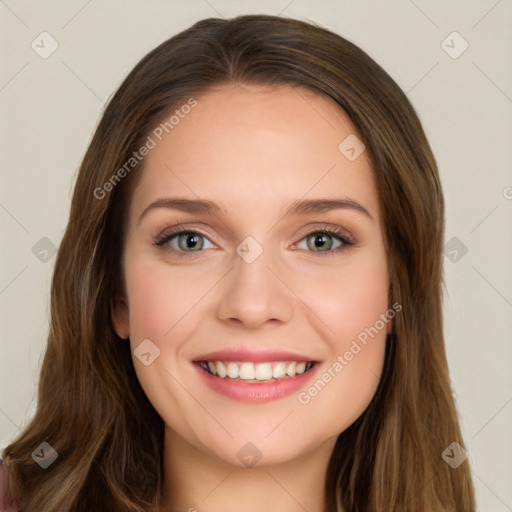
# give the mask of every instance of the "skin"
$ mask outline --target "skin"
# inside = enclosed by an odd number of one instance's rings
[[[142,388],[165,422],[165,483],[161,510],[221,512],[274,510],[322,512],[324,505],[324,483],[326,470],[337,436],[355,421],[371,401],[381,376],[388,322],[308,404],[299,403],[296,393],[264,404],[244,403],[219,395],[201,383],[191,360],[208,352],[234,347],[266,347],[306,354],[320,361],[317,376],[327,371],[364,328],[372,326],[388,308],[389,281],[380,210],[371,162],[366,151],[350,162],[337,147],[349,135],[358,133],[343,110],[327,97],[301,88],[238,85],[219,86],[198,97],[198,105],[147,155],[142,178],[133,195],[123,256],[126,297],[115,305],[112,318],[117,333],[131,343],[132,352],[146,338],[160,349],[160,355],[147,367],[136,357],[132,358]],[[370,215],[351,208],[286,216],[281,213],[293,200],[321,198],[349,199],[362,205]],[[167,208],[152,208],[140,219],[147,206],[162,197],[214,200],[226,209],[220,214],[187,213]],[[174,224],[200,230],[199,251],[187,250],[186,235],[179,246],[179,235],[162,247],[153,245],[156,238]],[[334,253],[341,244],[335,236],[328,236],[318,250],[314,248],[315,235],[307,233],[329,226],[342,228],[355,242]],[[248,235],[254,238],[264,251],[254,262],[246,263],[235,250]],[[254,467],[246,467],[236,453],[250,441],[263,456]]]

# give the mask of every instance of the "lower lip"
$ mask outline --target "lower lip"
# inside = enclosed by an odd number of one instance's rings
[[[294,377],[270,382],[252,383],[245,383],[241,381],[217,377],[209,373],[197,364],[194,364],[201,377],[209,388],[217,393],[232,399],[244,402],[259,403],[275,400],[289,395],[299,390],[312,378],[320,364],[316,363],[311,369],[304,373]]]

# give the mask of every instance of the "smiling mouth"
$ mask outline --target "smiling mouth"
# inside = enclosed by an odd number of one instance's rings
[[[247,361],[239,361],[241,362],[216,360],[214,361],[198,361],[199,366],[209,374],[222,379],[248,383],[254,383],[271,382],[292,379],[309,371],[315,364],[314,362],[298,361],[280,361],[255,363]]]

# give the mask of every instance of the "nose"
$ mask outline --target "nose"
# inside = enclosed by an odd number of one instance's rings
[[[249,263],[235,253],[233,268],[229,271],[218,290],[220,296],[217,302],[217,316],[221,321],[240,324],[250,329],[260,328],[266,324],[285,323],[289,321],[293,314],[295,296],[283,274],[270,256],[270,251],[265,250],[256,260]]]

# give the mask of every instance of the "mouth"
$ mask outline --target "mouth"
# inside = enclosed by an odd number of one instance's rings
[[[255,362],[245,361],[206,360],[200,360],[195,363],[205,372],[219,379],[223,379],[227,381],[241,382],[249,384],[268,383],[277,382],[295,379],[300,376],[310,371],[315,365],[316,361],[292,361],[288,360],[280,361]]]
[[[201,355],[191,361],[201,381],[217,396],[251,404],[268,402],[284,398],[297,392],[311,381],[321,366],[321,361],[315,360],[308,355],[285,350],[273,349],[264,349],[260,347],[233,347]]]

